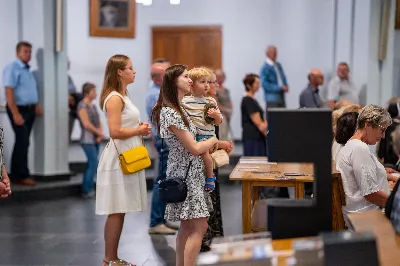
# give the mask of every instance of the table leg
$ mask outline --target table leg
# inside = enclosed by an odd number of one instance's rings
[[[304,183],[302,182],[296,182],[295,187],[295,198],[298,199],[304,199],[305,195]]]
[[[255,201],[259,199],[259,191],[260,187],[254,186],[251,187],[252,193],[252,208],[254,207],[255,203]]]
[[[251,182],[247,181],[243,181],[242,184],[242,228],[243,234],[251,233],[251,209],[252,205],[251,198]]]

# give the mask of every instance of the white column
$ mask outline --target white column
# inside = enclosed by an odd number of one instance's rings
[[[389,28],[387,51],[386,59],[380,62],[378,59],[380,34],[381,28],[381,22],[382,10],[381,1],[371,1],[369,28],[370,35],[369,36],[368,71],[367,94],[367,103],[382,105],[386,103],[392,95],[393,81],[394,33],[394,21],[396,0],[391,0],[391,8]]]
[[[394,64],[395,34],[394,24],[395,22],[396,4],[396,0],[391,0],[391,6],[389,27],[388,36],[387,52],[386,59],[382,63],[381,76],[381,80],[380,84],[381,88],[381,98],[379,103],[382,105],[387,103],[390,98],[394,96],[399,96],[395,94],[394,95],[393,86]]]
[[[67,72],[66,31],[65,0],[63,0],[64,21],[63,26],[63,50],[60,52],[56,52],[56,5],[57,1],[49,0],[23,0],[23,7],[24,15],[23,26],[23,38],[28,41],[32,42],[34,47],[33,52],[32,68],[36,77],[38,82],[39,100],[44,112],[44,116],[36,119],[31,141],[30,158],[30,169],[32,174],[40,176],[53,176],[66,175],[69,173],[68,150],[68,107]]]
[[[336,50],[335,67],[340,62],[345,62],[349,63],[351,60],[351,29],[352,17],[351,19],[352,11],[352,0],[346,1],[342,1],[336,0],[338,7],[337,5],[338,10],[336,19],[337,23],[336,28]]]

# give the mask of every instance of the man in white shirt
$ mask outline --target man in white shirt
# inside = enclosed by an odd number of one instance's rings
[[[354,104],[358,104],[359,102],[358,91],[354,84],[350,79],[349,73],[350,71],[348,64],[344,62],[338,63],[337,72],[337,76],[332,79],[329,84],[328,89],[328,98],[330,102],[330,107],[333,111],[335,103],[342,101],[348,101]]]

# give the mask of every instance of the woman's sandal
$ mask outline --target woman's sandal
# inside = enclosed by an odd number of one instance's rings
[[[206,178],[206,180],[204,181],[209,182],[214,182],[214,184],[207,184],[207,182],[204,186],[204,190],[209,193],[212,193],[210,192],[214,191],[215,187],[216,176],[215,175],[212,177]]]
[[[107,261],[103,259],[103,261],[102,262],[106,264],[108,266],[117,266],[115,265],[124,266],[136,266],[128,262],[121,259],[119,259],[111,261]]]

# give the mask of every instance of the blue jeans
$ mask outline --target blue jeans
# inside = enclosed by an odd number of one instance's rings
[[[87,162],[85,171],[82,184],[82,193],[88,193],[94,190],[94,178],[96,174],[97,170],[98,163],[99,145],[100,144],[82,144],[82,147],[85,153],[87,158]]]
[[[167,164],[169,151],[168,147],[165,141],[162,142],[161,138],[155,135],[155,146],[157,150],[158,154],[158,169],[157,178],[154,180],[152,196],[151,210],[150,223],[150,228],[165,223],[164,214],[165,214],[166,204],[161,201],[159,197],[158,188],[159,185],[158,182],[165,179],[166,177]]]

